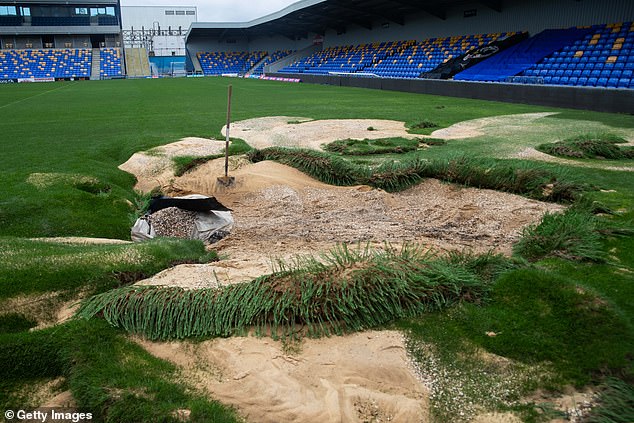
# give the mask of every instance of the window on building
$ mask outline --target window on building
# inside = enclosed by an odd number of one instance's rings
[[[106,14],[110,16],[115,16],[115,8],[113,7],[106,7]]]
[[[176,13],[176,15],[185,15],[185,11],[181,10],[177,10]]]
[[[186,15],[195,15],[195,11],[186,11]]]
[[[91,16],[105,15],[106,13],[106,8],[104,7],[101,7],[97,8],[91,8],[90,11]]]
[[[175,13],[175,11],[173,10],[165,10],[165,15],[174,15]]]
[[[0,16],[6,16],[10,15],[13,16],[17,16],[17,11],[15,6],[0,6]]]
[[[30,7],[20,7],[20,12],[21,16],[31,16],[31,14]]]
[[[74,11],[75,15],[88,15],[88,9],[86,8],[75,8]]]

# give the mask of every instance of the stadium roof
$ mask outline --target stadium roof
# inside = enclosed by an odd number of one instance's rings
[[[272,14],[248,22],[232,23],[211,23],[201,22],[191,23],[188,38],[192,35],[222,39],[244,37],[282,35],[292,39],[306,36],[310,33],[323,34],[328,29],[344,32],[347,25],[351,23],[370,29],[377,21],[404,25],[408,16],[425,13],[445,21],[448,7],[465,2],[460,0],[302,0]],[[502,0],[484,0],[480,3],[499,12],[502,8]]]

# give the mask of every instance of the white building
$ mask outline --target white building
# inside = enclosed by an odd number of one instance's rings
[[[193,6],[121,6],[123,38],[126,47],[144,47],[153,56],[185,56],[185,36],[190,24],[197,21],[197,8]]]

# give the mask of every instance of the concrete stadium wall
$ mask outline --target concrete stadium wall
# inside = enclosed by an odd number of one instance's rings
[[[264,51],[289,50],[300,50],[312,44],[312,39],[292,40],[286,37],[280,36],[260,37],[249,40],[245,38],[241,39],[235,39],[236,43],[226,43],[226,41],[210,38],[190,38],[187,44],[187,49],[192,52],[205,51],[211,52],[216,51],[232,52],[235,51]]]
[[[289,38],[282,36],[272,36],[270,37],[261,37],[251,40],[249,44],[249,51],[265,51],[288,50],[300,50],[312,44],[312,40],[303,39],[299,40],[290,40]]]
[[[496,101],[588,110],[603,112],[634,114],[634,89],[611,89],[587,87],[554,86],[496,83],[469,82],[446,80],[404,79],[391,79],[291,74],[269,74],[269,76],[299,78],[306,83],[320,84],[396,91]]]
[[[345,33],[339,34],[334,30],[328,30],[324,38],[324,46],[326,47],[386,41],[408,40],[410,39],[421,40],[429,38],[497,32],[526,31],[533,35],[545,29],[618,22],[634,20],[634,2],[630,0],[577,1],[569,0],[523,0],[502,2],[502,13],[485,6],[480,1],[449,8],[445,20],[426,13],[409,17],[403,26],[391,21],[386,18],[372,23],[372,30],[351,23],[347,27]],[[466,10],[476,10],[477,15],[473,17],[463,17]],[[382,25],[387,24],[387,29]]]
[[[206,38],[190,38],[187,42],[186,47],[190,52],[194,53],[202,51],[211,52],[233,52],[250,51],[249,42],[246,37],[239,39],[234,39],[236,43],[227,43],[226,40],[221,40]]]

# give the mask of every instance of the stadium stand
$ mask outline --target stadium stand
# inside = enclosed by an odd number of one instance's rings
[[[585,86],[616,88],[634,88],[634,24],[630,22],[593,26],[590,33],[544,58],[521,73],[519,78],[513,78],[510,82],[540,83],[556,85]]]
[[[250,73],[255,76],[263,74],[264,67],[281,59],[293,53],[293,50],[277,50],[272,53],[268,53],[264,58]]]
[[[334,73],[371,74],[381,77],[396,78],[416,78],[422,73],[433,69],[442,63],[454,57],[461,55],[470,50],[487,44],[502,37],[517,34],[514,32],[504,33],[480,34],[438,38],[432,38],[421,41],[410,40],[327,48],[288,66],[279,71],[282,73],[330,74]]]
[[[122,76],[121,57],[120,50],[117,48],[104,48],[100,50],[100,78],[109,78],[115,76]]]
[[[256,51],[254,52],[198,52],[197,55],[199,61],[205,75],[210,75],[233,74],[243,75],[264,58],[267,53],[263,51]]]
[[[374,62],[383,59],[393,52],[396,48],[404,42],[388,43],[363,44],[355,46],[348,46],[332,47],[319,51],[292,64],[280,70],[281,73],[303,73],[318,74],[341,73],[352,73],[361,71]]]
[[[90,76],[92,53],[90,49],[40,49],[34,50],[30,49],[28,50],[0,50],[0,78],[8,79],[29,78],[86,78]]]
[[[590,29],[576,28],[560,30],[546,30],[475,65],[456,75],[454,80],[473,81],[491,81],[496,82],[505,81],[507,77],[513,76],[529,68],[540,60],[587,34]]]

